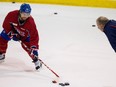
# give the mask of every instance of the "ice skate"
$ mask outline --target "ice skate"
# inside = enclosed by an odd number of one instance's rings
[[[0,53],[0,63],[4,62],[5,56],[5,54],[4,53]]]

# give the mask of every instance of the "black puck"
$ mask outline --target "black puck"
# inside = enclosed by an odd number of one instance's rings
[[[67,81],[65,84],[66,86],[70,85]]]
[[[63,83],[59,83],[59,85],[64,86],[66,85]]]
[[[16,2],[11,2],[14,4]]]
[[[96,25],[92,25],[92,27],[96,27]]]
[[[53,13],[56,15],[59,13],[55,12]]]
[[[53,80],[52,83],[57,83],[57,81]]]

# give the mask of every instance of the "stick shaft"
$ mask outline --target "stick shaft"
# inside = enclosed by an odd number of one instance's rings
[[[55,76],[59,78],[59,75],[55,72],[48,66],[40,59],[38,57],[38,61],[39,59],[45,67],[46,65],[46,68],[50,70]],[[31,50],[23,43],[22,43],[25,47],[26,48],[28,49],[26,50]],[[21,42],[20,41],[20,43],[21,43]]]
[[[39,60],[43,63],[41,64],[45,64],[43,65],[47,67],[45,68],[48,68],[55,76],[59,78],[59,75],[56,73],[49,67],[40,59]]]

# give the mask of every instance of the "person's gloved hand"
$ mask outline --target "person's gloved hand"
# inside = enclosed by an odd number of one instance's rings
[[[32,57],[32,59],[36,57],[38,57],[38,48],[37,50],[36,46],[31,46],[30,50],[31,50],[30,54]]]

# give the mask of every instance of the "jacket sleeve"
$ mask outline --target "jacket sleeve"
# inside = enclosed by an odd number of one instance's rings
[[[9,33],[7,32],[11,31],[10,21],[11,17],[11,13],[8,13],[4,20],[4,21],[2,26],[6,33]]]
[[[114,50],[116,53],[116,28],[112,27],[110,23],[109,25],[105,26],[104,32],[106,35],[109,41],[111,46]]]

